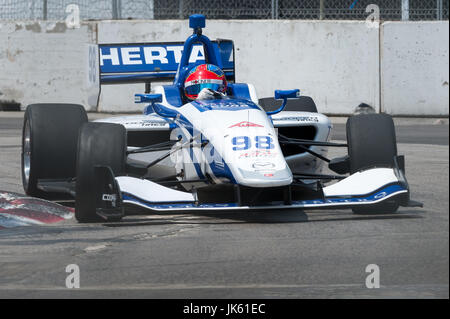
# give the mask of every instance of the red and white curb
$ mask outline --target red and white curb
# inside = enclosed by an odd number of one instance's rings
[[[54,223],[73,218],[74,209],[57,204],[52,202],[37,198],[29,197],[19,194],[0,191],[0,230],[4,228],[9,228],[23,226],[49,224]]]

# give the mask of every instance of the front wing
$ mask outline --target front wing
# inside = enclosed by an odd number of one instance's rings
[[[299,200],[292,200],[288,205],[281,201],[252,206],[240,206],[236,203],[227,203],[207,204],[197,203],[195,194],[175,190],[160,185],[147,180],[125,176],[116,178],[120,191],[123,206],[136,206],[156,212],[171,211],[206,211],[263,210],[298,209],[326,209],[349,208],[360,206],[370,206],[388,201],[394,201],[403,206],[419,206],[414,202],[410,201],[408,185],[402,171],[396,168],[373,168],[363,171],[357,172],[334,184],[323,188],[321,194],[318,198]]]

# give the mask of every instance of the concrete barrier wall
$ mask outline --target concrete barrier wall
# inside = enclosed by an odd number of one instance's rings
[[[87,106],[87,96],[85,92],[88,66],[86,44],[96,42],[96,24],[84,24],[78,29],[67,29],[64,22],[18,22],[11,23],[0,23],[0,101],[15,101],[21,103],[23,108],[32,103],[62,102],[77,103]]]
[[[236,77],[238,82],[246,82],[254,84],[259,98],[273,96],[274,89],[286,89],[299,88],[303,94],[312,96],[321,112],[338,114],[351,113],[359,103],[364,102],[379,108],[379,70],[378,29],[368,28],[364,22],[327,22],[305,21],[217,21],[207,21],[205,34],[212,38],[232,38],[235,44]],[[158,21],[142,22],[117,22],[105,21],[98,24],[98,43],[178,41],[186,38],[191,32],[187,27],[186,21],[170,21],[163,23]],[[124,111],[135,108],[130,104],[134,93],[131,89],[143,90],[143,85],[134,85],[122,88],[103,86],[99,108],[104,110]],[[112,92],[122,92],[119,97]]]
[[[380,28],[369,28],[365,22],[350,21],[311,21],[235,20],[231,21],[209,20],[204,34],[212,38],[227,38],[235,40],[237,81],[254,83],[259,97],[273,96],[273,89],[300,88],[303,94],[313,96],[320,112],[332,114],[351,114],[359,103],[364,102],[392,114],[417,115],[448,115],[448,22],[436,22],[386,23]],[[117,43],[182,41],[191,34],[187,21],[169,21],[105,21],[84,23],[80,29],[68,30],[63,23],[41,22],[21,22],[0,24],[0,100],[14,100],[21,103],[23,107],[30,103],[41,102],[65,102],[80,103],[92,110],[87,101],[87,89],[88,67],[86,43]],[[140,110],[142,106],[133,104],[134,93],[144,91],[144,84],[103,86],[98,105],[98,111],[119,112]]]
[[[382,25],[381,32],[381,105],[383,111],[395,115],[449,115],[449,26],[448,22],[387,22]]]

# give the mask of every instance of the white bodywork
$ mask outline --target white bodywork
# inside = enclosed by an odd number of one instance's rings
[[[362,194],[367,194],[387,184],[392,184],[398,182],[398,178],[395,174],[393,169],[389,168],[375,168],[366,171],[356,172],[338,183],[325,187],[323,190],[325,196],[341,196],[344,194],[347,196],[358,196]]]
[[[234,177],[232,181],[241,185],[253,187],[267,187],[288,185],[292,183],[292,171],[300,171],[308,173],[320,173],[323,161],[306,152],[284,157],[278,141],[277,129],[283,127],[313,126],[316,130],[315,141],[328,141],[331,127],[331,122],[326,116],[318,113],[300,112],[281,112],[270,117],[258,106],[254,108],[245,108],[237,110],[221,110],[219,105],[215,110],[200,111],[197,102],[188,103],[180,107],[175,107],[169,104],[165,96],[165,92],[163,86],[156,86],[153,93],[162,94],[162,105],[170,109],[176,110],[181,116],[174,119],[175,126],[168,120],[154,113],[147,115],[138,115],[108,118],[96,121],[123,124],[128,131],[171,131],[170,136],[172,140],[182,139],[177,145],[186,145],[173,154],[150,169],[149,175],[161,177],[162,172],[167,175],[182,174],[178,179],[192,180],[208,176],[215,184],[230,181],[227,177],[216,173],[226,167]],[[135,154],[128,156],[133,161],[147,164],[165,152],[147,153]],[[326,155],[327,149],[321,146],[310,146],[311,150],[322,155]],[[252,100],[256,105],[257,99],[253,86],[249,85]],[[202,186],[198,184],[184,184],[185,189]],[[202,141],[209,141],[202,151],[199,146]],[[193,137],[196,141],[192,147],[187,143]],[[242,142],[244,138],[248,141],[249,146]],[[232,105],[236,104],[233,100],[229,100]],[[205,101],[209,106],[211,101]]]
[[[167,132],[167,140],[176,141],[170,156],[149,169],[147,176],[151,179],[177,176],[178,181],[191,181],[182,183],[185,191],[176,190],[146,179],[123,176],[116,177],[124,202],[157,211],[267,209],[337,207],[350,207],[360,205],[371,205],[408,192],[407,188],[394,168],[375,168],[358,172],[322,189],[322,197],[306,200],[295,200],[288,204],[281,202],[273,203],[269,206],[241,206],[237,203],[198,204],[197,190],[209,184],[231,183],[254,188],[265,188],[292,185],[294,172],[317,174],[321,172],[323,161],[308,152],[301,152],[288,156],[284,156],[278,140],[278,129],[293,127],[308,126],[315,128],[314,141],[327,142],[330,137],[331,123],[327,117],[318,113],[283,111],[269,117],[261,107],[246,100],[233,99],[220,101],[194,101],[177,108],[167,102],[163,87],[156,87],[154,92],[162,95],[162,105],[168,110],[175,110],[177,115],[173,118],[166,118],[156,114],[127,116],[104,119],[97,121],[123,124],[128,132],[139,131],[160,131]],[[134,162],[148,164],[168,151],[129,154],[128,159]],[[322,146],[309,146],[310,151],[326,156],[327,148]],[[251,100],[256,102],[256,96],[249,85],[249,91],[253,92]],[[303,184],[316,183],[316,180],[303,180]],[[294,137],[302,139],[302,135]],[[207,177],[209,183],[204,182]]]

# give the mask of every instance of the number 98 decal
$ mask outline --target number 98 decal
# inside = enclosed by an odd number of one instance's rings
[[[247,136],[238,136],[232,138],[233,151],[238,151],[251,149],[252,145],[251,139]],[[262,149],[266,150],[275,148],[274,147],[273,140],[270,136],[255,136],[255,147],[258,149]]]

